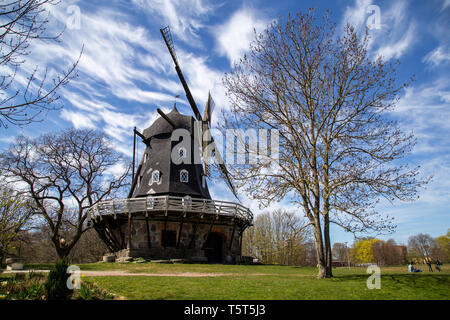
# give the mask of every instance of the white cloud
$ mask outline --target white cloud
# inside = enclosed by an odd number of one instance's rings
[[[215,28],[214,33],[217,42],[216,49],[220,54],[226,56],[230,62],[231,66],[234,62],[238,62],[240,58],[242,58],[244,53],[248,50],[251,42],[254,37],[254,29],[258,32],[263,31],[270,20],[263,18],[261,13],[247,8],[243,8],[234,13],[229,20],[222,25]]]
[[[181,40],[188,44],[196,46],[202,45],[198,38],[198,31],[204,27],[204,22],[208,17],[208,15],[218,6],[212,4],[208,1],[198,0],[186,0],[182,1],[166,0],[134,0],[132,1],[139,9],[140,7],[153,22],[156,18],[162,26],[170,25],[171,31]]]
[[[380,28],[369,28],[369,35],[370,37],[368,45],[369,53],[374,59],[381,55],[385,61],[395,58],[398,59],[408,52],[418,40],[418,29],[417,24],[408,9],[408,2],[404,0],[396,0],[389,3],[390,7],[382,7],[378,6],[380,15]],[[365,32],[368,21],[375,12],[369,10],[372,6],[377,4],[370,0],[355,0],[354,6],[348,6],[341,21],[340,28],[343,32],[343,27],[348,23],[356,28],[354,29],[361,35]]]
[[[386,43],[381,47],[377,51],[375,55],[378,56],[382,56],[385,61],[395,58],[398,59],[408,51],[415,40],[416,34],[416,27],[414,23],[411,23],[408,28],[406,32],[396,38],[392,41]]]
[[[434,67],[437,67],[444,64],[448,64],[450,61],[450,50],[447,46],[443,45],[441,45],[436,48],[427,54],[422,60],[425,63],[430,65]]]
[[[95,124],[94,123],[97,119],[92,115],[94,114],[88,114],[81,112],[70,111],[66,109],[63,109],[61,113],[61,117],[66,120],[72,123],[75,128],[78,129],[84,128],[95,129],[97,128]]]
[[[171,64],[170,57],[163,50],[163,44],[160,38],[156,40],[149,37],[148,32],[144,27],[136,24],[132,17],[117,10],[107,9],[101,7],[93,11],[82,11],[80,30],[66,29],[61,39],[62,43],[34,42],[32,49],[33,54],[27,62],[28,70],[34,65],[47,65],[51,71],[55,73],[74,62],[83,46],[84,50],[77,69],[82,81],[75,79],[71,82],[71,86],[93,95],[115,97],[126,100],[144,103],[172,100],[172,95],[165,94],[148,89],[152,85],[159,74],[166,71]],[[52,8],[52,16],[57,17],[57,22],[49,26],[50,30],[61,30],[60,21],[64,21],[66,5],[62,4]],[[158,56],[158,64],[152,64],[142,58],[146,56]],[[160,88],[171,90],[174,87],[167,83]],[[100,85],[103,90],[98,90]]]
[[[353,26],[358,30],[360,30],[364,28],[366,24],[367,16],[367,8],[372,4],[372,0],[356,0],[354,6],[347,6],[343,17],[342,22],[341,28],[348,23]]]

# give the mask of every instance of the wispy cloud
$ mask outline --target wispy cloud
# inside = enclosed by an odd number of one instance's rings
[[[165,0],[133,0],[132,2],[146,13],[147,17],[153,21],[156,19],[162,26],[170,25],[172,32],[181,40],[188,44],[196,46],[201,46],[202,44],[198,36],[199,30],[204,27],[204,23],[208,18],[208,16],[217,6],[208,1],[198,0],[187,0],[183,1]]]
[[[441,45],[436,48],[427,54],[421,61],[425,63],[432,66],[433,67],[437,67],[441,65],[449,64],[450,62],[450,48],[445,45]]]
[[[235,62],[238,62],[245,52],[248,51],[250,44],[254,36],[254,31],[259,32],[263,31],[269,22],[261,13],[255,10],[247,8],[242,8],[234,13],[225,23],[216,27],[213,32],[216,38],[216,51],[220,54],[227,57],[231,65]]]
[[[382,44],[376,52],[374,56],[381,56],[385,60],[389,60],[393,58],[398,59],[406,53],[411,47],[414,43],[417,35],[416,31],[416,27],[415,23],[410,23],[406,31],[399,33],[395,32],[391,41],[387,41]]]
[[[449,6],[450,8],[450,0],[442,0],[442,4],[441,11],[443,11],[447,9]]]
[[[380,56],[385,60],[398,59],[411,50],[418,40],[418,30],[417,23],[411,14],[408,8],[408,2],[404,0],[396,0],[391,2],[389,7],[380,7],[374,2],[370,0],[355,0],[354,5],[346,7],[340,26],[341,31],[347,23],[351,25],[361,34],[365,33],[366,27],[370,26],[369,31],[370,39],[368,48],[371,55],[375,59]],[[380,26],[371,26],[373,15],[379,14]],[[379,12],[371,10],[374,6],[378,7]]]

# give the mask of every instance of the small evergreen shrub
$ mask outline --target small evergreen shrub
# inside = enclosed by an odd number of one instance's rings
[[[49,274],[45,287],[47,295],[47,299],[51,300],[55,300],[68,299],[70,295],[71,295],[73,291],[67,287],[67,281],[70,276],[67,272],[68,264],[66,259],[59,259],[56,264],[53,270]]]

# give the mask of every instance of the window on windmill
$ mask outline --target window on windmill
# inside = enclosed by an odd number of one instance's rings
[[[139,175],[138,182],[137,186],[139,187],[142,183],[143,176],[141,175],[140,177]]]
[[[161,245],[164,247],[175,247],[176,245],[176,231],[170,230],[162,230],[161,237]]]
[[[148,159],[148,155],[146,152],[144,155],[144,163],[146,163]]]
[[[179,152],[179,157],[182,158],[186,158],[186,149],[184,148],[180,148],[178,152]]]
[[[189,181],[189,174],[187,170],[181,170],[180,173],[180,181],[184,183],[190,182]]]
[[[158,183],[160,180],[160,172],[156,170],[154,172],[153,170],[152,177],[152,182],[154,183]]]

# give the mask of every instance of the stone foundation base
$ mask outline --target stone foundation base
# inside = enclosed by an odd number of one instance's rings
[[[207,263],[209,258],[196,254],[196,250],[190,250],[170,248],[162,249],[141,249],[133,248],[131,249],[124,249],[119,251],[115,253],[116,258],[115,261],[118,262],[129,262],[135,259],[142,258],[153,262],[166,263]],[[227,259],[227,263],[233,263],[232,259]]]
[[[116,258],[115,255],[104,255],[102,261],[105,262],[110,263],[115,262]]]
[[[6,259],[7,270],[9,271],[14,270],[23,270],[24,263],[24,259],[16,258],[8,258],[10,259]]]

